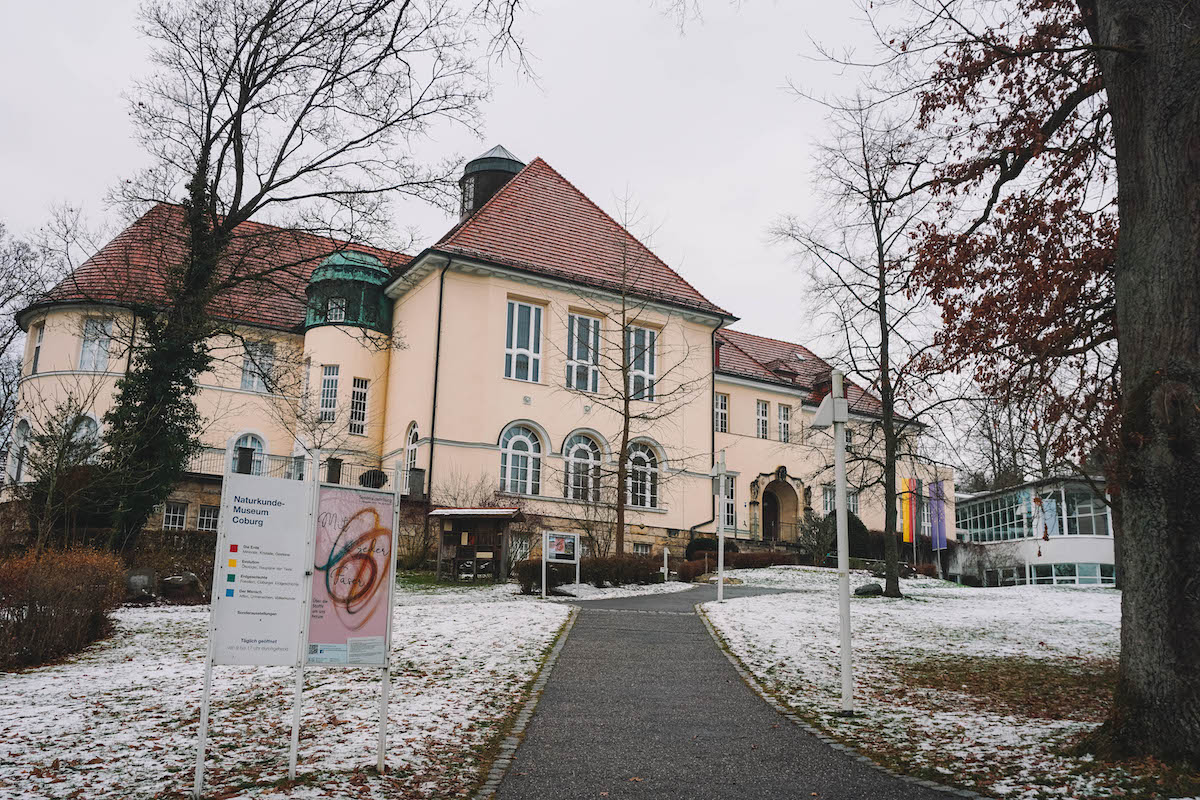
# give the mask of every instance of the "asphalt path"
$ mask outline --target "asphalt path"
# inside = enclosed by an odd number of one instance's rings
[[[558,658],[514,761],[496,793],[497,800],[571,800],[575,798],[678,798],[682,800],[804,798],[859,800],[944,800],[951,795],[895,778],[831,747],[786,719],[760,698],[742,680],[694,611],[694,604],[715,599],[715,586],[702,586],[688,591],[615,600],[579,601],[580,612]],[[727,599],[773,593],[745,587],[726,587]]]

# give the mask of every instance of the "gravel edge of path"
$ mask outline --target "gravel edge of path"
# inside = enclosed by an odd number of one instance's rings
[[[512,764],[517,749],[524,737],[525,731],[535,711],[561,651],[580,612],[579,607],[573,607],[557,636],[536,678],[530,688],[530,694],[515,718],[512,728],[497,749],[497,754],[488,771],[487,776],[480,788],[472,795],[472,800],[489,800],[494,796]]]
[[[710,621],[701,604],[696,603],[695,610],[719,650],[725,655],[741,678],[754,693],[789,721],[812,735],[833,749],[843,752],[864,764],[899,780],[964,798],[988,798],[975,791],[941,784],[933,781],[899,773],[876,762],[861,752],[830,737],[822,730],[804,720],[772,695],[745,666],[731,650]]]

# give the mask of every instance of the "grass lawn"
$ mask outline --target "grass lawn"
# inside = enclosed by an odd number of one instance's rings
[[[768,691],[814,725],[895,770],[1005,798],[1191,797],[1200,795],[1200,775],[1187,769],[1145,761],[1104,763],[1076,750],[1077,743],[1103,721],[1111,704],[1119,642],[1120,593],[1112,588],[1038,586],[974,589],[930,579],[902,580],[903,599],[855,598],[851,606],[854,642],[856,718],[841,718],[836,570],[802,567],[779,567],[736,572],[747,584],[793,590],[789,593],[706,604],[704,609],[728,648]],[[867,573],[854,573],[851,587],[873,580]]]

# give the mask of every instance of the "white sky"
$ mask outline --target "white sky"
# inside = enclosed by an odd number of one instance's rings
[[[639,206],[656,252],[714,302],[742,318],[737,329],[809,343],[823,353],[816,325],[804,314],[807,282],[785,248],[767,242],[767,229],[779,214],[819,215],[811,200],[810,144],[824,133],[823,110],[786,90],[789,79],[817,92],[844,90],[845,80],[814,59],[810,39],[840,47],[867,40],[851,0],[744,1],[708,0],[703,16],[683,33],[648,0],[611,0],[605,3],[534,0],[520,24],[540,81],[535,85],[506,67],[492,71],[497,85],[485,112],[483,140],[450,128],[436,133],[431,152],[471,158],[499,142],[526,161],[540,155],[610,213],[627,193]],[[135,31],[136,0],[4,3],[7,38],[0,55],[0,218],[17,235],[43,223],[53,202],[82,207],[94,223],[106,219],[105,192],[143,162],[121,96],[147,68],[147,46]],[[455,221],[437,209],[411,202],[397,206],[397,229],[416,227],[430,243]]]

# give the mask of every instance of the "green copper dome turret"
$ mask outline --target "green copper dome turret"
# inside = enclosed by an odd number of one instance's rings
[[[384,296],[384,288],[391,278],[389,270],[373,255],[348,250],[336,253],[325,259],[312,273],[306,291],[308,302],[305,330],[322,325],[347,325],[372,329],[387,334],[391,333],[392,302]]]

